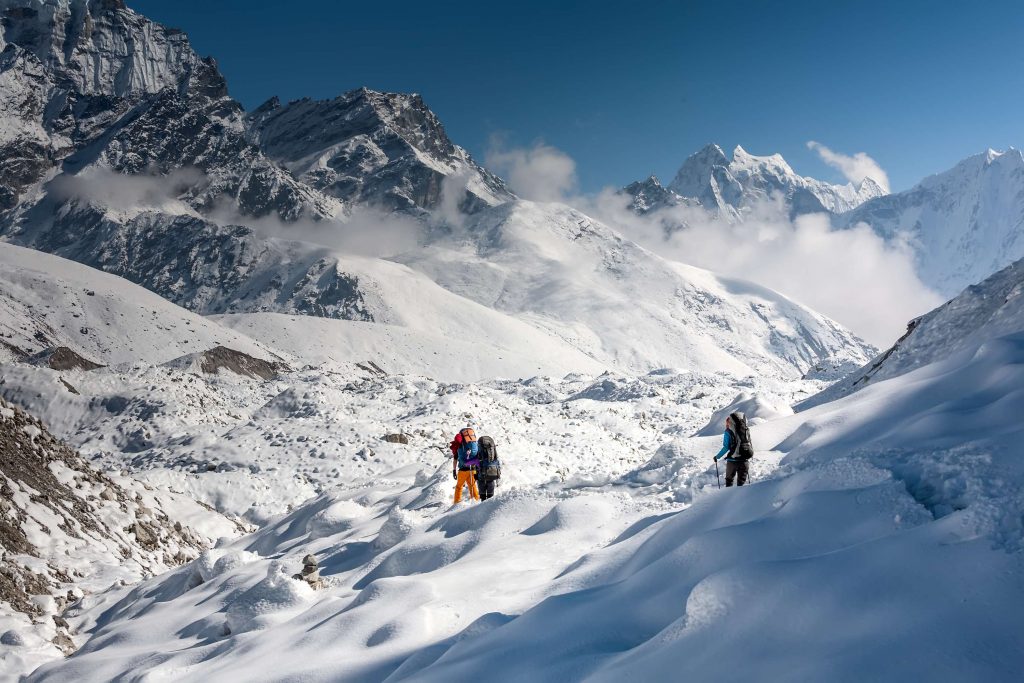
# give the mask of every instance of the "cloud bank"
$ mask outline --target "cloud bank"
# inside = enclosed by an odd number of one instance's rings
[[[561,201],[577,189],[576,163],[570,156],[558,149],[539,142],[528,148],[505,149],[499,140],[492,140],[492,145],[485,158],[485,165],[506,179],[511,189],[522,198],[538,201]]]
[[[674,207],[640,217],[629,210],[622,195],[607,189],[589,203],[588,211],[633,240],[664,257],[769,287],[839,322],[875,346],[887,348],[905,331],[907,322],[942,303],[944,299],[924,285],[915,272],[913,255],[908,245],[888,243],[863,224],[851,229],[834,229],[827,214],[804,215],[791,221],[781,201],[765,202],[740,222],[731,222],[698,207]]]
[[[862,151],[851,156],[836,152],[821,143],[812,140],[806,143],[808,148],[816,152],[824,162],[840,171],[848,181],[858,184],[868,177],[875,181],[886,193],[890,192],[890,184],[887,174],[875,160]]]
[[[244,225],[263,238],[305,242],[345,254],[386,258],[417,248],[422,240],[423,225],[413,218],[393,213],[387,213],[368,207],[356,207],[347,215],[319,220],[304,218],[289,222],[283,221],[275,214],[257,217],[240,214],[233,200],[225,195],[210,212],[201,215],[180,198],[191,189],[209,184],[209,178],[198,168],[182,168],[165,175],[146,173],[127,175],[103,168],[95,168],[78,175],[61,175],[52,182],[51,188],[57,198],[85,202],[97,205],[128,218],[147,211],[157,211],[173,215],[186,215],[224,225]]]

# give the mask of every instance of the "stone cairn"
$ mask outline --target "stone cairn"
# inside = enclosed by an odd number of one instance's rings
[[[315,556],[311,554],[307,554],[303,559],[303,567],[300,573],[293,576],[294,579],[306,581],[312,588],[319,589],[323,587],[324,583],[319,574],[319,569],[317,560]]]

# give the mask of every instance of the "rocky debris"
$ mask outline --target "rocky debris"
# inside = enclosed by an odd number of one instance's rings
[[[225,370],[237,375],[257,379],[269,380],[276,378],[280,373],[290,371],[289,366],[285,362],[260,359],[240,351],[221,346],[217,346],[207,351],[184,356],[167,363],[168,367],[206,374],[215,374]],[[210,466],[210,471],[214,470],[217,466]]]
[[[294,579],[306,581],[313,589],[319,589],[323,587],[324,583],[319,574],[319,569],[317,560],[315,556],[311,554],[307,554],[303,559],[303,567],[300,573],[293,575]]]
[[[127,530],[134,534],[137,542],[143,547],[149,550],[155,549],[159,546],[157,537],[146,525],[136,520]]]
[[[220,369],[225,369],[240,375],[267,380],[275,378],[279,373],[289,369],[285,363],[281,362],[266,361],[226,347],[219,346],[200,354],[200,367],[203,373],[216,374]]]
[[[409,445],[409,438],[406,434],[402,433],[392,433],[384,436],[384,440],[389,443],[395,443],[405,445]]]
[[[356,367],[372,374],[382,377],[387,376],[387,372],[381,368],[375,363],[372,361],[365,361],[360,363],[356,363]]]
[[[88,371],[105,367],[104,365],[94,362],[82,356],[67,346],[59,346],[43,350],[31,358],[30,362],[47,367],[54,370],[61,371],[83,370]]]
[[[65,619],[51,610],[60,610],[80,597],[81,590],[72,583],[89,571],[76,556],[86,547],[106,547],[105,562],[135,565],[150,575],[194,558],[205,545],[190,529],[174,524],[163,511],[146,507],[108,476],[89,467],[75,451],[51,435],[43,424],[17,407],[0,399],[0,596],[0,602],[35,619],[50,613],[57,630],[52,642],[68,655],[74,648]],[[31,540],[45,534],[49,541],[46,548],[39,548]],[[49,607],[32,596],[50,596]]]

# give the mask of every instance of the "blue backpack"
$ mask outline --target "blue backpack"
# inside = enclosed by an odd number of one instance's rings
[[[458,451],[460,468],[479,467],[479,444],[472,429],[462,429],[463,442]]]

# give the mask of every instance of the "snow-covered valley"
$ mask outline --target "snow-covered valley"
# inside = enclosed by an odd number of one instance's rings
[[[85,597],[64,614],[83,643],[76,656],[41,668],[30,680],[97,680],[151,676],[200,681],[223,675],[246,680],[443,680],[498,669],[503,680],[618,680],[631,674],[660,680],[681,675],[722,678],[720,664],[738,639],[750,644],[752,657],[736,660],[725,678],[895,680],[912,673],[940,680],[1014,680],[1019,663],[1022,521],[1019,412],[1024,406],[1024,340],[1021,332],[988,340],[969,354],[923,368],[802,413],[752,422],[758,452],[748,488],[718,490],[712,461],[721,439],[690,436],[721,398],[693,401],[695,382],[667,373],[628,381],[579,379],[454,386],[414,377],[377,377],[348,367],[343,387],[330,374],[302,372],[270,383],[224,376],[193,381],[226,396],[242,384],[270,396],[286,382],[303,390],[280,393],[257,411],[265,419],[202,441],[180,436],[132,463],[144,480],[230,507],[268,492],[263,504],[295,507],[282,515],[252,518],[265,523],[257,533],[224,541],[189,564],[141,584]],[[450,464],[438,448],[463,420],[498,439],[507,473],[494,500],[451,505]],[[316,556],[324,586],[316,591],[292,577],[307,554]],[[172,453],[202,454],[219,462],[174,463]],[[34,369],[14,385],[38,383],[54,371]],[[388,427],[408,434],[408,445],[383,441]],[[205,430],[218,414],[213,408],[191,418]],[[95,381],[64,374],[91,394]],[[175,383],[150,375],[146,384]]]
[[[588,680],[1017,681],[1024,662],[1024,426],[1024,364],[1023,157],[1015,150],[978,155],[901,193],[865,174],[839,185],[798,174],[784,158],[709,145],[689,157],[666,187],[655,177],[588,197],[531,198],[471,157],[419,95],[358,88],[327,99],[269,100],[248,113],[231,94],[215,60],[197,55],[184,32],[155,23],[116,0],[0,0],[0,682]],[[928,286],[954,298],[911,321],[906,334],[883,352],[765,275],[788,268],[836,298],[870,322],[887,299],[938,300]],[[493,499],[455,503],[450,439],[466,425],[495,440],[503,470]],[[744,412],[755,448],[747,486],[723,488],[725,419]]]
[[[127,473],[162,495],[196,499],[227,515],[219,531],[194,532],[210,547],[197,559],[154,578],[105,591],[93,583],[61,612],[78,652],[39,668],[28,680],[209,679],[218,675],[247,680],[442,680],[500,669],[499,679],[618,680],[628,675],[723,677],[719,665],[738,639],[750,643],[754,657],[737,662],[725,678],[890,680],[921,671],[938,679],[1013,680],[1017,668],[1023,507],[1019,451],[1024,321],[1003,311],[989,335],[975,323],[960,352],[794,415],[788,407],[828,386],[828,381],[663,369],[641,374],[613,371],[454,382],[437,379],[465,367],[459,357],[429,354],[429,376],[382,370],[376,362],[402,345],[377,347],[375,324],[314,319],[315,325],[344,325],[354,343],[330,346],[293,316],[202,318],[171,306],[209,339],[153,358],[95,368],[56,368],[45,360],[4,364],[0,395],[38,416],[97,468]],[[468,422],[497,440],[505,472],[495,499],[453,505],[448,438]],[[758,450],[748,487],[719,490],[712,458],[721,444],[720,421],[730,405],[748,412]],[[17,674],[60,654],[57,649],[24,651],[41,628],[10,612],[1,661]],[[212,372],[201,349],[243,332],[252,356],[285,363],[259,376],[237,354]],[[85,326],[136,287],[124,281],[106,291],[95,284],[88,309],[50,303]],[[313,554],[324,584],[315,590],[293,576]],[[955,307],[959,315],[992,316],[989,298],[976,296]],[[100,361],[119,350],[97,333],[89,343]],[[975,290],[1004,290],[1012,270]],[[153,333],[173,335],[175,318],[167,315]],[[78,297],[79,287],[55,287],[54,297]]]

